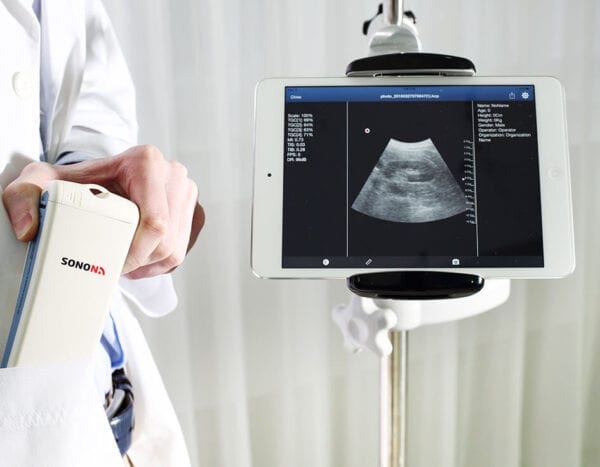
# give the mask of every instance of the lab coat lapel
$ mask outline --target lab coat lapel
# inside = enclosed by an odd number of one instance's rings
[[[40,33],[40,26],[31,5],[31,1],[23,0],[0,0],[1,2],[11,15],[18,21],[34,41],[39,41]]]
[[[71,129],[73,115],[79,96],[85,67],[86,53],[85,47],[86,41],[86,34],[85,1],[48,0],[63,3],[62,7],[45,8],[42,0],[41,16],[40,20],[42,27],[42,55],[41,72],[44,77],[41,93],[41,109],[46,115],[45,121],[46,125],[41,131],[46,151],[52,161],[59,155],[61,143],[65,140]]]
[[[16,0],[0,0],[0,56],[2,60],[0,68],[0,101],[2,105],[0,116],[0,184],[6,186],[29,160],[38,159],[40,154],[39,133],[39,73],[40,35],[39,24],[31,6]]]

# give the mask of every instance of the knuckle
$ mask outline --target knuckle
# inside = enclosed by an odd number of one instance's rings
[[[138,156],[143,163],[154,164],[160,163],[160,162],[164,161],[164,157],[161,151],[154,145],[147,144],[139,147],[138,154],[137,152]]]
[[[144,215],[140,222],[142,229],[149,232],[154,236],[164,237],[168,230],[168,223],[165,218],[157,213],[151,213]]]
[[[52,168],[47,163],[43,162],[36,161],[28,164],[24,167],[21,173],[21,176],[31,176],[32,174],[36,174],[42,172],[47,171]]]
[[[58,169],[55,167],[45,162],[31,162],[24,167],[17,178],[12,181],[8,186],[22,186],[25,184],[34,184],[40,187],[44,186],[49,181],[58,177]]]
[[[171,169],[174,175],[178,178],[183,179],[187,179],[188,175],[188,170],[186,166],[177,161],[173,161],[169,164],[171,164]]]

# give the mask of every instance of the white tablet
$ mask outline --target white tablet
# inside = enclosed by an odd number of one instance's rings
[[[343,278],[360,273],[397,270],[428,270],[473,273],[484,277],[527,278],[563,277],[573,271],[575,263],[569,161],[563,86],[555,79],[547,77],[383,77],[379,78],[332,78],[268,79],[259,83],[256,90],[255,127],[255,163],[252,231],[252,269],[258,276],[270,278]]]

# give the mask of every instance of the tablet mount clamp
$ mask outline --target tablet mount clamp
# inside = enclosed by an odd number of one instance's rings
[[[480,276],[450,272],[415,271],[364,273],[347,278],[347,286],[353,294],[350,303],[336,306],[332,314],[343,335],[346,349],[353,352],[369,349],[380,357],[380,467],[407,467],[406,430],[407,426],[408,352],[408,331],[420,326],[453,321],[476,315],[497,307],[506,301],[510,293],[510,280],[485,280]],[[454,56],[421,52],[421,44],[415,24],[416,20],[412,12],[403,11],[403,0],[385,0],[374,17],[363,24],[363,32],[366,36],[371,23],[382,14],[382,25],[372,34],[369,46],[369,56],[352,61],[346,69],[346,77],[410,76],[474,76],[475,65],[468,59]]]

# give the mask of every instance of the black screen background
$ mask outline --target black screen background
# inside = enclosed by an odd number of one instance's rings
[[[539,172],[535,108],[533,102],[514,102],[512,111],[504,117],[507,126],[522,127],[527,126],[532,134],[531,138],[502,139],[494,142],[493,146],[488,144],[480,144],[476,145],[478,178],[481,182],[477,185],[479,218],[480,256],[534,256],[543,254]]]
[[[312,113],[315,119],[314,125],[318,132],[318,138],[305,140],[307,152],[315,155],[306,163],[293,164],[292,170],[284,170],[284,200],[283,223],[284,227],[283,250],[287,256],[344,256],[346,249],[346,217],[345,208],[346,204],[345,179],[346,175],[345,144],[346,127],[345,118],[346,103],[318,103],[286,104],[286,113]]]

